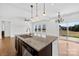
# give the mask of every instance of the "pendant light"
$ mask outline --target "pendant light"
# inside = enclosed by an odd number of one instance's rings
[[[30,5],[31,9],[31,20],[33,17],[33,5]]]
[[[64,18],[63,20],[60,14],[60,12],[58,12],[58,20],[57,18],[56,22],[60,23],[64,21]]]
[[[43,16],[47,15],[46,14],[46,11],[45,2],[43,5]]]

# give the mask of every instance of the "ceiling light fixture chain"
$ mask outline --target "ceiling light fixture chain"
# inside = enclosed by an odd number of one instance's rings
[[[46,16],[46,4],[44,2],[43,7],[43,16]]]
[[[33,5],[30,5],[31,9],[31,18],[33,18]]]
[[[45,2],[44,4],[44,8],[43,11],[44,9],[43,14],[45,14]]]

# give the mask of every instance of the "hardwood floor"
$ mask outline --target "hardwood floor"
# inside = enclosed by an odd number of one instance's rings
[[[79,56],[79,43],[69,41],[61,40],[59,42],[60,51],[60,55],[63,56]],[[15,44],[15,39],[13,38],[8,38],[10,37],[4,39],[0,39],[0,56],[15,56],[16,55]],[[67,44],[68,42],[68,46]]]
[[[15,56],[16,55],[16,51],[14,46],[14,42],[15,42],[13,38],[12,38],[6,37],[8,38],[0,39],[0,56]]]
[[[63,56],[79,56],[79,43],[77,42],[69,41],[61,40],[60,39],[59,44],[60,49],[59,49],[60,51],[60,55]]]

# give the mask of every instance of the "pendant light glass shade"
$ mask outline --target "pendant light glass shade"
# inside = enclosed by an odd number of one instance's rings
[[[43,12],[43,16],[46,16],[45,12]]]

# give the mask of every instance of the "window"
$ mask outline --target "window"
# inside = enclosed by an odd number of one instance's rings
[[[35,25],[35,32],[37,32],[37,25]]]
[[[42,28],[43,32],[46,32],[46,25],[44,24]]]
[[[38,26],[38,31],[41,31],[41,25]]]

